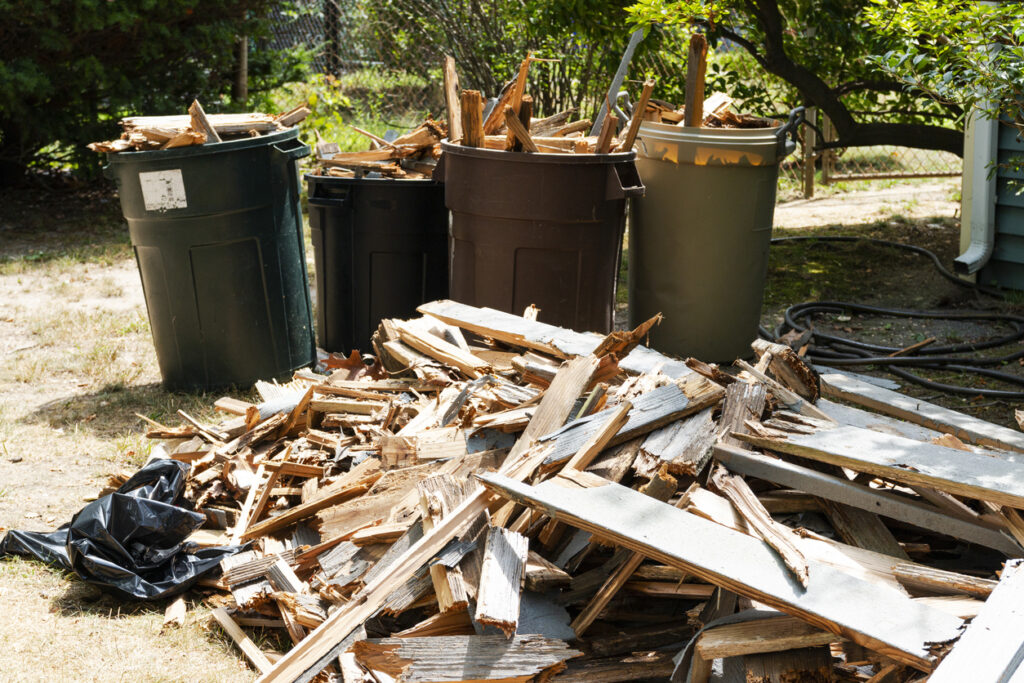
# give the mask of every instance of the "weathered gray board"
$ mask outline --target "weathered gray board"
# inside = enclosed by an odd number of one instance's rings
[[[1001,458],[996,454],[989,455],[964,451],[849,426],[803,435],[792,435],[785,439],[772,439],[745,434],[738,437],[759,447],[838,465],[904,483],[927,486],[951,493],[989,501],[1017,508],[1024,508],[1024,467]]]
[[[608,447],[620,444],[634,437],[650,431],[686,413],[692,402],[676,384],[669,384],[640,395],[633,401],[626,423],[609,442]],[[558,430],[539,438],[541,442],[556,440],[553,450],[545,460],[545,466],[570,459],[586,443],[588,439],[602,428],[616,408],[613,407],[573,421]]]
[[[964,442],[1024,452],[1024,433],[1004,427],[952,410],[862,381],[843,373],[826,373],[821,375],[821,390],[825,395],[835,397],[945,433],[953,434]]]
[[[866,487],[805,467],[736,447],[720,444],[714,448],[714,457],[732,472],[758,478],[905,522],[931,531],[945,534],[997,550],[1012,558],[1024,555],[1024,550],[1013,539],[994,529],[944,514],[932,506]]]
[[[928,646],[956,638],[963,621],[946,613],[914,603],[910,598],[894,589],[864,581],[811,560],[807,588],[802,587],[775,552],[762,540],[734,531],[616,484],[586,489],[570,489],[547,483],[534,487],[497,474],[477,474],[478,479],[489,488],[514,501],[539,509],[549,516],[595,533],[620,545],[686,571],[736,593],[765,603],[893,658],[926,671],[935,664]]]
[[[1021,669],[1024,662],[1024,561],[1018,560],[1006,564],[1000,581],[977,616],[966,629],[965,633],[943,660],[929,679],[929,683],[1019,683],[1024,680],[1024,673]]]
[[[577,332],[488,308],[476,308],[445,299],[421,305],[417,310],[452,325],[511,344],[545,352],[566,358],[590,354],[604,338],[601,334]],[[638,346],[619,362],[619,367],[627,373],[636,374],[659,371],[673,378],[683,378],[693,373],[682,361],[665,356],[647,347]]]

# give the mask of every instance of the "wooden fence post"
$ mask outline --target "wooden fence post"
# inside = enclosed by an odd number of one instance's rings
[[[803,142],[802,146],[803,162],[804,198],[808,199],[814,197],[815,169],[815,157],[816,131],[812,126],[817,124],[817,108],[810,108],[806,110],[805,119],[810,125],[803,126]]]

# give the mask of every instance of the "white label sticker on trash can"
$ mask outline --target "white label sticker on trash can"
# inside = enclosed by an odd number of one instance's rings
[[[166,211],[170,209],[187,208],[187,202],[181,169],[174,169],[165,171],[139,172],[139,178],[146,211]]]

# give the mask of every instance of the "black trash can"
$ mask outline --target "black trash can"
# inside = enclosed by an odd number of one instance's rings
[[[414,317],[418,305],[448,296],[448,263],[447,254],[448,212],[445,206],[443,185],[429,180],[374,178],[343,178],[307,174],[308,200],[316,274],[317,324],[320,346],[328,351],[349,352],[354,349],[369,350],[370,338],[382,319]]]
[[[635,152],[595,154],[515,153],[456,145],[442,142],[444,154],[434,176],[445,183],[445,201],[452,213],[451,268],[451,297],[465,304],[492,308],[519,315],[530,304],[538,305],[542,322],[583,331],[610,332],[613,326],[615,291],[626,212],[626,198],[641,196],[645,190],[635,169]]]
[[[309,154],[310,148],[299,141],[297,128],[263,136],[168,150],[109,154],[106,173],[116,181],[143,285],[152,332],[164,385],[173,390],[203,390],[232,385],[250,386],[255,380],[275,378],[315,362],[315,351],[310,300],[303,245],[299,179],[296,160]]]

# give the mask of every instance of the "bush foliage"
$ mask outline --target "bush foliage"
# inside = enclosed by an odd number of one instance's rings
[[[183,113],[193,97],[199,97],[208,111],[226,110],[241,35],[255,40],[266,34],[266,22],[271,8],[282,3],[271,0],[0,0],[0,49],[0,185],[17,181],[29,166],[72,166],[87,173],[97,171],[102,158],[84,149],[87,142],[118,136],[117,121],[125,115]],[[297,61],[250,49],[250,82],[258,88],[296,77]]]

